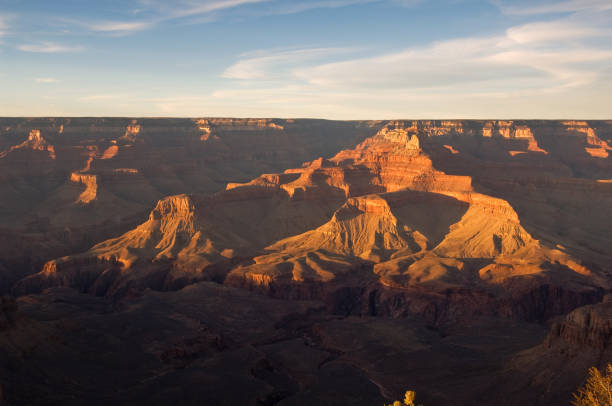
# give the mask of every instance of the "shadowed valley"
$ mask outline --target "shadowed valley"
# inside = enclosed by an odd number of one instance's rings
[[[610,362],[610,289],[612,266],[612,222],[607,211],[612,205],[612,121],[418,121],[340,122],[317,120],[223,119],[0,119],[0,162],[3,192],[0,202],[0,287],[18,299],[6,302],[0,325],[0,384],[8,404],[35,403],[44,398],[53,404],[127,403],[146,398],[152,403],[285,405],[382,404],[413,388],[426,405],[502,404],[564,404],[589,367]]]

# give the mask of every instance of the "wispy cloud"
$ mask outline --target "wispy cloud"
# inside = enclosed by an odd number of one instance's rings
[[[0,37],[1,37],[5,36],[8,32],[9,26],[8,17],[0,15]]]
[[[40,78],[36,78],[33,80],[37,83],[44,84],[49,84],[58,83],[59,81],[58,79],[51,77],[38,77]]]
[[[79,98],[80,101],[88,102],[97,101],[104,101],[127,98],[127,94],[121,94],[107,93],[105,94],[93,94],[85,96]]]
[[[151,28],[165,21],[176,20],[183,20],[189,23],[200,23],[214,21],[216,13],[248,5],[267,4],[266,7],[254,13],[256,15],[283,15],[300,13],[309,10],[325,8],[337,8],[361,4],[381,2],[386,0],[310,0],[306,1],[280,0],[180,0],[172,2],[160,0],[140,0],[138,7],[128,14],[139,16],[138,20],[131,20],[127,16],[125,20],[92,22],[85,24],[91,31],[108,33],[116,35],[125,35]],[[415,4],[423,0],[392,0],[398,1],[403,5]],[[149,15],[147,19],[140,16],[144,14]]]
[[[413,7],[423,2],[425,0],[391,0],[394,2],[393,3],[406,7]]]
[[[243,5],[271,1],[269,0],[183,0],[171,2],[156,0],[140,0],[140,6],[129,14],[135,15],[148,14],[148,18],[139,17],[139,20],[100,21],[83,24],[93,31],[98,32],[109,33],[115,35],[125,35],[151,28],[164,21],[194,17],[199,17],[199,21],[210,21],[210,19],[203,19],[203,17],[214,12],[237,7]]]
[[[533,1],[508,1],[494,0],[493,3],[499,6],[502,12],[511,15],[527,15],[542,14],[565,13],[570,13],[580,11],[601,11],[612,10],[612,2],[609,0],[580,0],[535,2]]]
[[[354,50],[350,48],[308,48],[306,49],[278,50],[260,51],[244,54],[240,60],[225,70],[221,76],[225,78],[246,80],[251,79],[264,79],[268,80],[278,78],[287,75],[287,71],[299,64],[316,63],[334,56],[345,54]]]
[[[103,22],[99,22],[88,25],[92,31],[114,33],[128,34],[129,33],[140,31],[147,29],[154,25],[156,23],[153,21],[107,21]]]
[[[340,8],[355,5],[371,3],[378,3],[384,0],[312,0],[308,1],[276,2],[271,4],[271,5],[261,13],[265,15],[282,15],[295,14],[311,10],[318,9]]]
[[[258,3],[266,2],[271,0],[190,0],[184,0],[174,4],[169,7],[167,2],[157,2],[159,9],[170,12],[169,17],[177,18],[201,15],[225,9],[233,8],[244,5]]]
[[[560,43],[559,39],[566,37],[562,30],[556,37],[556,41],[547,47],[547,43],[553,40],[553,32],[518,28],[509,30],[505,36],[490,38],[469,38],[439,42],[427,47],[407,50],[379,56],[325,64],[307,68],[295,68],[295,77],[317,86],[340,87],[400,87],[413,89],[426,88],[437,88],[463,90],[467,88],[493,92],[503,89],[555,89],[586,84],[596,80],[599,71],[612,64],[612,47],[598,47],[575,43],[576,37],[565,43]],[[596,35],[585,28],[584,35]]]
[[[605,26],[598,26],[596,22],[592,21],[588,24],[581,22],[576,22],[569,20],[559,20],[550,22],[537,22],[511,28],[507,30],[506,34],[509,39],[520,44],[546,42],[554,42],[566,40],[578,40],[591,37],[601,37],[612,36],[612,29]]]
[[[24,52],[41,53],[64,53],[84,51],[84,47],[80,46],[70,46],[49,42],[41,42],[43,43],[31,44],[26,44],[18,45],[17,49]]]
[[[596,20],[579,12],[567,17],[551,21],[534,22],[512,27],[495,36],[471,37],[439,41],[425,46],[372,56],[337,55],[332,49],[274,50],[241,57],[238,61],[225,70],[223,77],[240,80],[237,88],[219,89],[210,96],[216,101],[237,99],[259,105],[305,104],[311,106],[333,104],[335,112],[350,106],[357,109],[373,108],[373,103],[387,108],[387,117],[395,111],[394,106],[411,106],[418,109],[429,108],[431,116],[435,116],[436,103],[465,115],[463,108],[470,103],[487,110],[486,101],[497,100],[505,105],[509,113],[520,110],[509,104],[511,100],[519,106],[526,101],[543,100],[550,105],[567,98],[554,96],[571,90],[575,96],[585,89],[602,87],[612,72],[612,33],[609,13],[603,11]],[[180,105],[180,101],[165,101],[164,107]],[[273,82],[262,84],[261,79],[268,79]]]
[[[590,20],[562,19],[555,21],[531,23],[510,28],[497,37],[473,37],[440,41],[424,47],[406,49],[401,51],[370,57],[352,58],[333,62],[348,49],[325,48],[271,51],[244,56],[223,72],[223,77],[247,81],[253,79],[290,79],[313,86],[340,89],[370,88],[441,89],[461,91],[467,88],[484,92],[496,92],[502,89],[532,89],[551,90],[588,84],[596,80],[600,72],[612,66],[612,44],[606,41],[602,44],[589,44],[588,40],[592,38],[612,38],[612,31],[604,24],[596,25]]]

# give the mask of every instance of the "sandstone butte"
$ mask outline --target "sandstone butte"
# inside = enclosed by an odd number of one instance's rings
[[[607,289],[610,253],[604,250],[611,238],[605,229],[600,233],[588,223],[576,225],[595,237],[593,242],[585,242],[561,228],[540,230],[540,216],[551,217],[541,208],[526,209],[524,222],[511,202],[517,198],[514,191],[537,189],[529,197],[529,206],[542,205],[538,189],[563,203],[576,201],[575,193],[600,194],[601,204],[611,201],[610,186],[589,178],[570,176],[576,170],[559,159],[550,159],[558,147],[545,127],[540,142],[529,125],[510,122],[484,122],[480,131],[472,122],[390,122],[354,148],[341,151],[329,159],[320,158],[284,172],[262,175],[246,183],[228,183],[225,190],[209,195],[180,194],[161,199],[144,223],[120,236],[98,243],[85,252],[48,261],[39,273],[27,277],[15,285],[14,292],[26,293],[57,285],[76,287],[100,295],[117,295],[131,288],[175,289],[200,280],[214,280],[284,298],[317,299],[340,286],[364,287],[372,313],[429,312],[434,302],[436,322],[477,312],[539,318],[565,313],[582,301],[598,301]],[[582,160],[602,160],[585,151],[591,147],[608,148],[607,140],[601,139],[584,122],[559,123],[567,134],[553,135],[563,142],[574,137],[584,143]],[[75,202],[85,204],[96,200],[96,175],[90,175],[93,151],[82,169],[72,172],[70,180],[86,186]],[[543,286],[549,291],[560,290],[561,302],[533,310],[517,304]],[[437,303],[437,296],[450,292],[464,292],[469,288],[470,302],[457,304]],[[395,294],[405,297],[426,295],[432,298],[413,300],[397,309],[388,303]],[[135,141],[141,128],[132,122],[122,137]],[[494,157],[506,154],[504,161],[477,158],[489,149]],[[210,136],[208,121],[199,120],[197,128]],[[600,172],[610,169],[610,162],[605,157]],[[277,123],[272,131],[284,129]],[[568,196],[554,196],[564,191]],[[596,217],[598,213],[581,214]]]
[[[381,122],[329,122],[322,120],[223,119],[139,119],[76,118],[22,119],[0,118],[0,137],[0,265],[9,269],[0,276],[0,292],[5,293],[16,280],[40,269],[45,262],[53,258],[84,251],[96,243],[125,232],[142,222],[157,201],[165,196],[182,193],[208,194],[222,190],[229,181],[246,181],[264,172],[279,171],[319,156],[329,156],[342,149],[350,147],[376,132]]]
[[[35,240],[45,253],[40,268],[12,272],[23,277],[11,286],[14,295],[29,295],[64,286],[99,297],[123,298],[148,289],[172,292],[205,280],[280,300],[324,302],[330,313],[399,319],[416,317],[434,326],[466,325],[482,317],[553,324],[548,337],[540,345],[521,353],[504,371],[514,377],[547,360],[582,344],[608,355],[612,332],[609,316],[612,251],[612,221],[608,213],[612,203],[612,121],[443,121],[333,122],[299,120],[235,119],[86,121],[75,119],[56,119],[43,122],[46,129],[30,130],[28,140],[11,145],[3,135],[0,167],[9,168],[1,180],[10,186],[1,202],[5,235]],[[51,242],[59,224],[81,237],[104,223],[103,231],[88,238],[89,248],[68,239]],[[24,184],[49,181],[35,191],[12,186],[21,175]],[[29,211],[35,212],[39,223],[27,229],[19,228]],[[1,123],[7,134],[15,130],[26,131],[30,123]],[[544,384],[550,380],[552,360],[537,378]],[[18,258],[0,264],[10,273]],[[87,142],[77,143],[79,130],[87,133]],[[580,380],[577,367],[566,384]],[[34,204],[30,199],[40,191],[45,195]],[[142,214],[148,205],[154,207],[145,219]],[[130,219],[114,221],[113,215]],[[36,169],[23,162],[36,162]]]

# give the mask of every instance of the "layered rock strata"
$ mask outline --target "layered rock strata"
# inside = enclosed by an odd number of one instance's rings
[[[478,191],[477,176],[451,175],[436,168],[437,154],[431,139],[471,135],[474,127],[450,123],[392,122],[353,149],[345,150],[330,159],[321,158],[281,173],[263,175],[247,183],[228,183],[226,190],[208,197],[178,195],[160,201],[145,223],[117,238],[102,242],[83,254],[52,260],[42,272],[22,281],[14,287],[17,293],[36,291],[55,284],[68,285],[99,294],[119,294],[133,288],[173,289],[200,279],[218,280],[230,285],[259,290],[278,297],[291,298],[329,299],[330,306],[339,311],[392,315],[421,314],[438,323],[479,314],[508,316],[532,320],[543,320],[600,299],[609,286],[606,270],[592,266],[563,247],[533,237],[523,225],[519,214],[507,200]],[[525,126],[501,121],[493,125],[500,138],[531,139],[535,136]],[[541,151],[528,150],[527,154],[547,155]]]

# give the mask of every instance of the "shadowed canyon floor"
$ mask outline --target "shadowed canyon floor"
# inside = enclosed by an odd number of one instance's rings
[[[0,164],[7,192],[0,201],[3,245],[0,283],[19,299],[4,303],[0,381],[7,402],[41,404],[130,403],[146,398],[150,403],[288,405],[325,404],[380,404],[415,388],[426,405],[503,404],[565,404],[589,367],[611,361],[610,289],[612,266],[612,221],[607,212],[612,203],[612,122],[556,121],[433,121],[333,122],[312,120],[222,119],[173,120],[89,119],[2,119]]]
[[[321,156],[331,156],[339,150],[352,146],[375,133],[381,124],[376,122],[329,122],[321,120],[218,119],[160,119],[78,118],[22,119],[0,118],[0,245],[0,292],[25,275],[39,270],[46,261],[61,256],[83,251],[96,243],[121,234],[142,222],[157,201],[165,196],[182,193],[213,193],[225,188],[227,182],[246,181],[264,172],[278,171]]]

